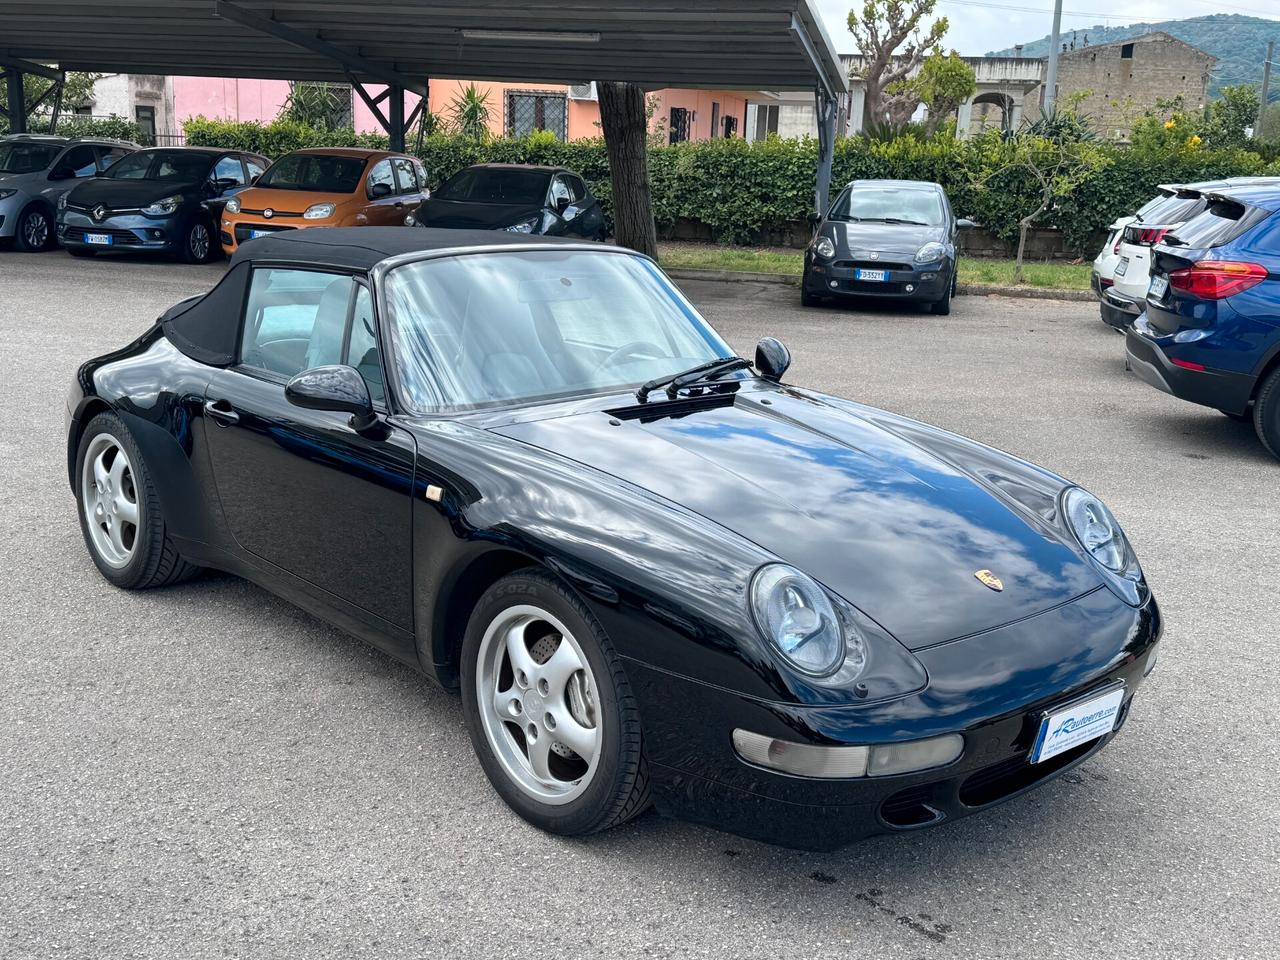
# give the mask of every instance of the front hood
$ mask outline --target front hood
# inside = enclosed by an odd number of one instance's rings
[[[524,204],[496,204],[430,199],[421,204],[415,214],[418,223],[425,227],[433,227],[459,229],[501,229],[541,214],[541,207]]]
[[[836,245],[839,256],[860,260],[869,259],[868,254],[873,253],[880,254],[879,259],[895,259],[910,262],[920,247],[929,242],[945,240],[943,227],[883,223],[828,221],[825,226]]]
[[[100,203],[111,209],[130,209],[142,207],[170,196],[189,194],[197,188],[197,184],[172,181],[134,180],[96,178],[85,181],[74,188],[68,196],[68,202],[77,206],[90,208]]]
[[[1063,480],[951,434],[842,401],[793,390],[759,390],[747,385],[730,404],[704,407],[678,417],[624,419],[615,427],[605,412],[586,412],[493,427],[497,432],[594,467],[685,506],[804,570],[873,618],[911,649],[919,649],[1036,614],[1101,586],[1101,577],[1050,522],[1039,515]],[[974,574],[988,569],[1004,582],[1001,593],[988,588]]]
[[[276,213],[292,213],[301,214],[309,207],[318,203],[333,203],[337,206],[351,201],[355,195],[305,190],[275,189],[268,187],[250,186],[233,193],[223,194],[224,201],[234,194],[239,198],[243,208],[254,210],[272,209]]]

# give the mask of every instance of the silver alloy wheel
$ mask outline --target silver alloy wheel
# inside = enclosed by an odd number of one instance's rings
[[[49,222],[47,217],[41,210],[32,210],[23,218],[22,225],[23,239],[27,246],[33,249],[41,249],[46,246],[49,234]]]
[[[140,511],[134,470],[122,446],[114,436],[104,433],[93,437],[85,454],[81,474],[80,494],[87,527],[95,550],[104,563],[116,568],[124,567],[133,556],[139,529]]]
[[[600,757],[602,740],[596,682],[581,646],[561,621],[549,612],[530,604],[506,608],[489,624],[479,644],[476,677],[477,707],[488,743],[509,779],[532,799],[551,805],[563,805],[580,796],[594,777]]]
[[[202,261],[207,258],[210,246],[210,238],[207,226],[202,223],[196,223],[189,234],[189,248],[195,260]]]

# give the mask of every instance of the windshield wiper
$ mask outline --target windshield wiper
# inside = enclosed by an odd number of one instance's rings
[[[930,225],[925,222],[907,219],[891,217],[878,217],[874,218],[864,218],[871,221],[893,224],[918,225],[925,226]]]
[[[729,373],[749,367],[750,363],[741,357],[721,358],[703,363],[675,374],[653,379],[643,384],[636,392],[637,401],[641,403],[647,402],[649,392],[665,386],[668,397],[674,399],[679,390],[697,383],[713,381]]]

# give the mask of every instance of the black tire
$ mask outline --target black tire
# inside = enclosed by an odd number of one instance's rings
[[[15,235],[15,245],[20,252],[42,252],[51,248],[55,241],[55,229],[53,216],[45,207],[38,203],[33,203],[24,209],[17,217]]]
[[[94,256],[96,251],[92,249],[84,247],[69,246],[65,248],[72,257],[87,258]]]
[[[183,261],[190,264],[202,264],[210,262],[221,250],[217,237],[209,221],[202,217],[196,217],[185,226],[181,235],[181,247],[178,254]]]
[[[1267,451],[1280,460],[1280,367],[1276,367],[1265,379],[1257,394],[1253,410],[1253,420],[1256,432]]]
[[[577,595],[539,569],[530,567],[502,578],[480,597],[468,623],[461,656],[463,714],[481,767],[499,795],[521,818],[548,832],[569,837],[599,832],[620,825],[644,811],[650,803],[648,774],[643,752],[639,711],[621,662],[604,630]],[[486,735],[477,700],[476,678],[482,639],[488,625],[509,608],[525,604],[537,606],[557,616],[579,642],[595,678],[602,740],[599,765],[582,795],[558,806],[544,803],[523,792],[505,772]]]
[[[940,300],[935,301],[930,304],[930,310],[934,315],[945,316],[950,314],[951,308],[952,293],[949,288]]]
[[[114,585],[126,589],[143,589],[173,584],[191,578],[200,572],[200,568],[184,561],[169,537],[154,483],[137,444],[125,425],[115,413],[103,413],[94,417],[85,428],[78,444],[75,473],[75,493],[82,534],[91,557],[103,576]],[[101,556],[91,536],[83,491],[84,460],[94,439],[103,435],[111,437],[127,455],[133,473],[133,488],[139,511],[131,558],[122,566],[113,566]]]

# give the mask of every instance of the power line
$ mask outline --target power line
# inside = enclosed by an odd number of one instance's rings
[[[1118,21],[1134,24],[1164,23],[1169,22],[1183,23],[1192,22],[1212,22],[1222,27],[1242,27],[1253,28],[1255,24],[1218,21],[1208,15],[1177,20],[1145,20],[1129,15],[1106,14],[1097,12],[1064,9],[1062,14],[1078,17],[1094,17],[1101,20]],[[992,2],[994,0],[938,0],[941,4],[967,6],[1038,14],[1048,16],[1053,12],[1049,9],[1016,4]],[[1263,13],[1249,8],[1237,8],[1256,13]],[[1273,19],[1265,16],[1259,18],[1266,20]]]

